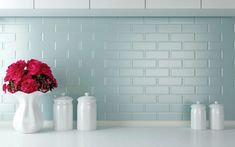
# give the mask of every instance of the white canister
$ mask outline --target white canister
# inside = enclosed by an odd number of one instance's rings
[[[97,110],[96,109],[96,98],[92,96],[89,96],[89,93],[85,93],[85,96],[82,96],[78,98],[77,116],[77,129],[80,130],[87,131],[91,130],[95,130],[96,128]]]
[[[196,104],[191,105],[191,129],[199,130],[203,130],[206,129],[206,107],[198,101],[197,100]]]
[[[71,130],[73,127],[73,111],[72,98],[67,96],[62,96],[55,99],[54,98],[54,103],[53,107],[54,111],[54,129],[57,131],[62,131]]]
[[[222,104],[220,104],[216,101],[215,100],[214,104],[210,104],[209,106],[210,110],[209,116],[210,114],[210,129],[215,130],[220,130],[224,129],[224,108]]]

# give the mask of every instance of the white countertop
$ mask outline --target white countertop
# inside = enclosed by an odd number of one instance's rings
[[[32,134],[21,134],[14,131],[12,127],[7,126],[3,127],[0,127],[0,147],[235,147],[235,128],[226,128],[225,130],[219,131],[203,130],[205,131],[194,131],[187,127],[101,127],[97,129],[99,130],[88,132],[83,132],[75,130],[64,132],[56,132],[49,128],[45,129],[38,133]]]

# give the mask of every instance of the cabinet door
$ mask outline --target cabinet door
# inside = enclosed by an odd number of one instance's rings
[[[0,9],[33,9],[33,0],[0,0]]]
[[[202,8],[209,9],[234,9],[235,7],[235,0],[202,0]]]
[[[145,0],[90,0],[90,4],[92,9],[144,9],[145,7]]]
[[[89,7],[89,0],[35,0],[35,8],[38,9],[88,9]]]
[[[200,0],[146,0],[146,8],[153,9],[200,9]]]

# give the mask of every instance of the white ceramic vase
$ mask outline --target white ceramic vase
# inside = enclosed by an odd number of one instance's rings
[[[19,105],[15,113],[13,120],[13,126],[16,131],[23,133],[33,133],[38,131],[42,128],[43,124],[43,120],[42,113],[40,108],[39,101],[41,97],[44,94],[41,92],[37,91],[29,94],[25,93],[19,91],[19,92],[14,93],[13,96],[16,97],[19,103]]]

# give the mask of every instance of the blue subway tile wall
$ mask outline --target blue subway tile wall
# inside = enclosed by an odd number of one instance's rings
[[[209,18],[197,17],[182,18],[172,17],[129,17],[61,17],[55,18],[51,17],[23,18],[0,18],[0,86],[2,86],[7,66],[18,59],[26,59],[35,58],[50,64],[59,83],[59,88],[52,92],[45,95],[42,100],[42,108],[45,119],[52,120],[52,113],[53,97],[59,96],[62,92],[74,98],[74,113],[76,109],[76,98],[88,92],[97,97],[98,111],[98,120],[188,120],[190,112],[190,105],[198,100],[207,105],[217,100],[225,105],[225,116],[226,120],[235,120],[235,18],[229,17],[213,17]],[[0,95],[0,120],[12,120],[13,115],[17,107],[17,102],[10,94],[4,94],[1,90]],[[76,112],[74,117],[76,120]]]

